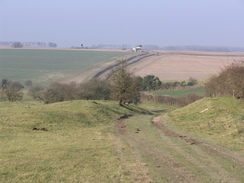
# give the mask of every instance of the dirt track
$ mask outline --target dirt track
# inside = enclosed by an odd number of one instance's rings
[[[136,128],[133,135],[127,127],[127,117],[120,118],[117,124],[118,138],[127,143],[132,151],[137,163],[134,168],[127,166],[128,171],[133,172],[132,176],[135,182],[214,182],[229,182],[233,183],[238,182],[242,182],[243,178],[242,171],[243,173],[244,162],[243,158],[233,153],[216,146],[205,143],[189,137],[186,135],[181,135],[169,129],[164,125],[162,117],[155,117],[151,123],[151,127],[157,131],[158,136],[155,140],[163,143],[165,147],[156,146],[146,140],[147,138],[142,137],[144,132],[146,136],[150,136],[149,132],[145,132],[141,131],[141,127]],[[120,158],[125,167],[128,163],[126,157],[122,150],[118,146],[117,142],[117,151],[122,158]],[[155,180],[153,174],[151,172],[152,167],[156,167],[157,174],[163,176],[159,179]],[[152,166],[147,165],[143,158],[146,156],[152,162]],[[235,177],[240,174],[241,177]]]

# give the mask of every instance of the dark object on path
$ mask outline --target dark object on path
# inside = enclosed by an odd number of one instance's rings
[[[32,129],[32,130],[43,131],[49,131],[45,128],[40,128],[40,129],[35,127],[33,128]]]
[[[118,120],[122,119],[126,119],[132,116],[130,113],[130,115],[126,115],[126,114],[118,118]]]

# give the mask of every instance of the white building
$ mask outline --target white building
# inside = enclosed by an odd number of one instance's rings
[[[142,50],[142,46],[136,46],[138,47],[134,47],[132,50],[135,52],[141,52]]]

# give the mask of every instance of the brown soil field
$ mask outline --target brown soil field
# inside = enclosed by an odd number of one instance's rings
[[[233,52],[226,53],[204,52],[198,52],[176,51],[158,51],[156,56],[149,57],[138,63],[130,67],[131,71],[136,75],[143,77],[147,75],[154,75],[160,78],[160,80],[186,80],[192,77],[198,79],[206,79],[213,75],[218,74],[223,68],[232,63],[236,61],[244,61],[244,53],[231,53]]]

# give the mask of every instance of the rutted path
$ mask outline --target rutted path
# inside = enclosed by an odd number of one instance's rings
[[[120,157],[122,163],[129,172],[133,172],[133,176],[134,182],[188,182],[186,183],[195,182],[223,182],[240,183],[244,180],[243,173],[244,162],[242,157],[238,157],[232,153],[221,150],[213,146],[188,137],[185,135],[181,135],[167,128],[164,124],[162,117],[155,117],[150,123],[151,116],[145,116],[124,116],[118,120],[117,127],[118,138],[116,144],[117,144],[117,151]],[[135,162],[134,167],[126,167],[130,164],[128,161],[125,153],[118,145],[122,141],[129,146],[123,148],[129,148],[133,155]]]
[[[132,178],[134,182],[142,182],[140,183],[146,182],[150,183],[153,182],[153,181],[149,175],[147,167],[144,164],[139,152],[136,147],[137,147],[136,141],[132,138],[131,138],[127,132],[126,127],[126,121],[129,116],[124,115],[126,116],[122,116],[118,121],[117,125],[118,139],[116,139],[115,146],[122,164],[125,168],[131,175],[130,177]],[[120,146],[122,145],[119,138],[121,138],[126,141],[132,151],[132,155],[135,161],[134,166],[130,166],[129,159],[124,153],[123,151],[125,147]]]
[[[187,159],[189,160],[204,171],[216,182],[240,182],[234,178],[228,171],[221,167],[221,165],[216,162],[212,156],[211,156],[200,148],[206,148],[206,147],[211,150],[214,150],[214,148],[207,145],[203,143],[188,137],[180,135],[170,130],[163,125],[162,117],[160,116],[153,119],[153,122],[155,126],[161,132],[161,138],[165,141],[170,145],[174,143],[170,140],[169,136],[177,137],[182,141],[183,141],[194,151],[198,154],[198,158],[196,158],[192,156],[181,148],[181,147],[176,145],[172,146],[175,150],[181,154]],[[244,165],[240,158],[238,162],[234,162],[239,164],[242,166]],[[216,155],[218,155],[222,156],[224,154],[215,150]],[[236,158],[231,155],[228,157],[233,160],[234,158]]]

